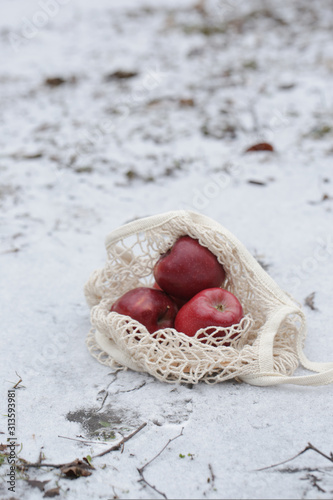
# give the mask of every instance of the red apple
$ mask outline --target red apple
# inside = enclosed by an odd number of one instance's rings
[[[173,297],[186,301],[190,299],[199,292],[205,289],[221,286],[225,278],[225,272],[222,265],[218,261],[216,256],[207,248],[202,246],[199,241],[188,236],[183,236],[176,241],[172,248],[162,255],[154,267],[154,276],[159,287]]]
[[[201,291],[196,295],[186,304],[181,308],[176,317],[175,322],[175,329],[191,337],[193,337],[199,329],[210,327],[229,327],[240,322],[243,316],[243,310],[241,305],[237,298],[232,293],[220,288],[212,288]],[[221,332],[213,336],[221,339],[225,335]]]
[[[122,296],[112,305],[111,310],[123,315],[129,316],[144,325],[151,334],[160,329],[174,327],[174,320],[178,310],[177,306],[169,296],[163,291],[145,287],[140,287],[129,291]]]

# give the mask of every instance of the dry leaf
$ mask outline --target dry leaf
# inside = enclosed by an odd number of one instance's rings
[[[287,84],[283,84],[279,85],[279,89],[284,90],[289,90],[295,87],[295,83],[285,83]]]
[[[252,184],[260,186],[265,186],[267,185],[266,182],[257,180],[249,179],[251,180],[246,181],[250,184]]]
[[[317,309],[314,304],[315,293],[317,292],[312,292],[311,294],[306,297],[304,303],[313,310],[317,310]]]
[[[53,88],[61,85],[67,82],[66,81],[64,78],[60,77],[54,77],[52,78],[47,78],[44,82],[45,85]]]
[[[60,469],[62,473],[66,475],[68,478],[75,479],[82,476],[88,476],[92,474],[91,470],[95,469],[94,468],[94,467],[78,459],[77,459],[71,463],[67,464],[66,464]]]
[[[247,149],[246,152],[265,151],[274,151],[274,149],[272,145],[268,143],[259,143],[257,144],[252,146]]]
[[[32,487],[37,487],[40,491],[44,491],[44,487],[50,480],[43,481],[33,480],[27,480],[27,483]]]
[[[45,498],[49,497],[47,498],[58,496],[60,493],[60,487],[56,487],[46,491],[44,495],[42,496]]]
[[[7,445],[5,444],[0,444],[0,452],[5,451],[7,449]]]
[[[195,104],[194,100],[191,98],[182,98],[184,99],[180,99],[179,102],[180,106],[185,107],[193,107]]]
[[[110,81],[120,79],[129,79],[138,76],[138,73],[135,71],[130,71],[118,70],[114,72],[105,76],[105,80],[108,81]]]

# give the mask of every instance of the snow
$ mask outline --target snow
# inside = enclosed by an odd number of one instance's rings
[[[1,66],[0,90],[1,319],[1,439],[7,441],[7,391],[22,377],[24,388],[16,390],[17,439],[24,446],[19,456],[35,463],[42,448],[48,462],[61,463],[101,452],[107,445],[78,443],[58,436],[97,438],[103,421],[110,424],[106,431],[116,433],[110,445],[146,421],[148,425],[124,445],[124,449],[93,460],[96,469],[90,477],[70,481],[59,477],[59,471],[31,469],[17,478],[16,493],[8,492],[5,481],[0,487],[0,498],[41,499],[44,493],[28,485],[25,479],[51,480],[44,489],[60,486],[60,498],[76,499],[163,498],[140,480],[138,469],[155,456],[169,440],[183,432],[145,470],[146,479],[169,498],[332,498],[332,468],[327,460],[311,450],[287,465],[259,472],[255,470],[285,460],[302,450],[310,442],[328,455],[333,449],[327,433],[332,426],[332,386],[311,388],[291,386],[260,388],[233,381],[215,386],[164,385],[147,375],[127,371],[114,374],[91,357],[84,343],[89,327],[89,311],[84,301],[83,286],[92,271],[105,263],[104,236],[128,220],[174,209],[195,209],[217,220],[233,232],[255,256],[269,266],[268,273],[301,303],[314,291],[316,311],[305,306],[309,331],[305,346],[306,355],[313,361],[332,361],[332,229],[333,81],[332,38],[333,12],[329,0],[314,3],[274,1],[209,1],[196,4],[192,1],[124,1],[52,0],[56,14],[48,15],[42,28],[33,25],[46,2],[4,1],[0,23]],[[264,141],[272,143],[276,152],[244,153],[248,146]],[[117,70],[138,72],[136,77],[125,79],[106,78]],[[57,86],[46,85],[46,79],[58,77],[67,81]],[[5,462],[0,469],[3,480],[9,468]]]

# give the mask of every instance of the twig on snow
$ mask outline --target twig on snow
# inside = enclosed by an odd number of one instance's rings
[[[170,443],[183,435],[184,428],[183,426],[180,433],[174,437],[169,439],[165,446],[150,460],[140,468],[137,468],[141,478],[139,481],[143,482],[157,493],[164,497],[167,500],[167,498],[166,494],[160,491],[154,486],[149,483],[146,479],[143,473],[144,469],[160,456],[163,452],[169,445]]]
[[[286,460],[279,463],[258,469],[255,470],[257,471],[261,471],[265,470],[282,465],[291,461],[295,459],[304,453],[309,450],[312,450],[319,454],[331,462],[333,462],[333,454],[331,453],[330,452],[330,456],[322,452],[317,448],[315,447],[310,443],[308,443],[308,445],[300,452],[294,456]]]
[[[49,463],[44,463],[39,460],[37,463],[30,463],[23,459],[19,459],[22,464],[21,467],[24,468],[33,468],[48,467],[52,468],[61,469],[65,467],[70,467],[73,465],[77,465],[78,459],[74,460],[73,462],[57,464]],[[103,456],[109,452],[117,450],[123,446],[125,442],[129,440],[140,431],[148,424],[144,423],[129,435],[125,437],[118,443],[98,454],[91,457],[92,459]]]
[[[209,478],[213,488],[215,480],[215,475],[213,471],[212,466],[211,464],[208,464],[209,472],[210,470],[211,477]]]
[[[103,456],[108,453],[112,451],[118,450],[120,448],[124,445],[124,443],[131,439],[131,438],[143,429],[147,424],[145,421],[139,428],[138,428],[129,435],[125,437],[118,443],[114,445],[110,448],[96,455],[92,456],[92,458],[95,458]]]
[[[317,483],[322,480],[320,479],[316,476],[313,474],[307,474],[305,478],[301,478],[305,480],[310,480],[311,483],[313,487],[314,487],[319,491],[325,493],[326,491]]]
[[[21,388],[17,386],[19,386],[19,385],[22,381],[22,379],[20,375],[16,372],[15,372],[18,378],[19,378],[18,383],[17,381],[15,385],[13,385],[13,389]]]

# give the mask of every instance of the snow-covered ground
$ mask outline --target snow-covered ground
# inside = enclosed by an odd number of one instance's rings
[[[35,463],[42,449],[47,463],[63,463],[102,452],[108,445],[76,442],[58,436],[95,441],[101,438],[112,444],[147,421],[147,426],[125,444],[124,449],[93,460],[94,474],[71,481],[59,476],[59,470],[31,468],[17,476],[15,493],[8,491],[6,459],[1,467],[0,498],[39,499],[45,494],[26,480],[48,481],[44,491],[59,487],[59,499],[164,498],[141,480],[138,469],[159,453],[169,440],[181,434],[144,470],[145,479],[169,499],[226,498],[333,498],[333,468],[328,460],[311,450],[284,466],[259,472],[255,470],[284,460],[303,450],[309,441],[326,455],[333,451],[331,435],[333,409],[332,386],[306,388],[291,385],[263,388],[232,382],[210,386],[201,383],[196,386],[162,384],[149,376],[129,371],[114,373],[91,357],[84,343],[90,323],[82,289],[91,272],[105,262],[104,238],[111,230],[132,219],[179,208],[197,210],[215,219],[231,230],[266,267],[278,284],[302,303],[314,292],[314,310],[304,304],[309,330],[304,352],[314,361],[333,361],[332,322],[333,235],[332,224],[333,192],[333,12],[331,0],[304,2],[221,0],[203,2],[164,0],[92,1],[88,0],[2,0],[0,22],[0,98],[1,316],[1,444],[7,441],[7,391],[22,377],[16,393],[17,442],[23,445],[19,457]],[[244,152],[249,146],[265,141],[273,145],[275,152]]]

